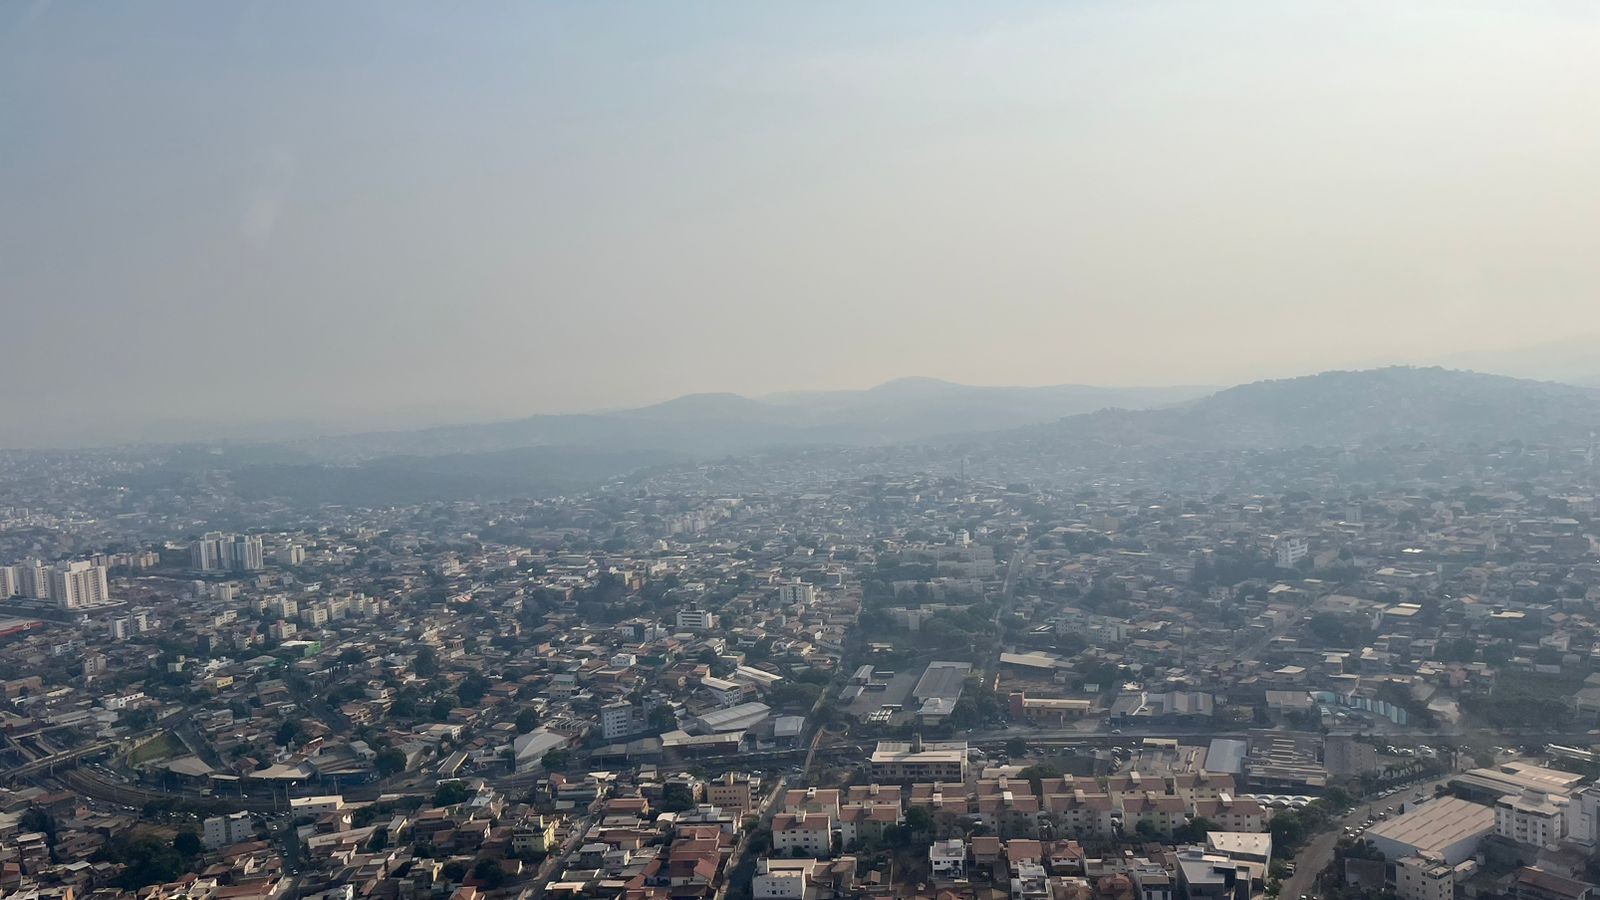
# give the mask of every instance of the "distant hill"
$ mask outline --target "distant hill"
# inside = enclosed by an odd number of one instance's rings
[[[1019,427],[1109,407],[1147,408],[1194,399],[1213,389],[1197,387],[1127,388],[1066,385],[1043,387],[979,387],[923,378],[907,378],[864,390],[797,393],[754,399],[731,393],[694,394],[646,407],[604,413],[534,416],[513,421],[323,438],[293,443],[294,448],[328,461],[348,462],[393,455],[427,456],[486,452],[538,446],[603,447],[695,456],[727,455],[790,446],[865,446],[925,440],[936,437]]]
[[[977,387],[925,379],[903,379],[861,391],[824,392],[753,399],[731,394],[698,394],[644,408],[586,415],[540,416],[510,422],[361,435],[274,445],[195,449],[175,453],[166,467],[138,476],[144,489],[175,492],[211,472],[223,472],[242,498],[376,506],[513,495],[543,495],[587,489],[651,466],[786,447],[957,443],[1032,466],[1042,460],[1124,462],[1134,453],[1255,447],[1492,443],[1513,440],[1579,443],[1600,427],[1600,390],[1439,368],[1394,367],[1258,382],[1212,392],[1197,388]]]
[[[205,469],[225,471],[241,498],[378,506],[503,495],[534,495],[580,490],[653,465],[793,447],[853,447],[915,442],[1040,423],[1112,405],[1146,407],[1192,399],[1209,391],[1203,388],[1106,388],[1072,385],[1034,388],[976,387],[929,379],[903,379],[865,390],[793,394],[757,399],[726,393],[693,394],[641,408],[591,414],[543,415],[505,422],[362,434],[193,452],[143,480],[171,487]]]
[[[904,442],[990,430],[1013,428],[1107,408],[1146,409],[1179,403],[1209,394],[1213,388],[1186,386],[1144,388],[1065,385],[1034,387],[1003,387],[966,385],[928,378],[901,378],[866,390],[826,392],[768,397],[767,402],[787,409],[796,420],[812,428],[838,430],[855,436],[849,443],[872,444]]]
[[[1155,446],[1177,444],[1216,447],[1342,446],[1417,443],[1486,443],[1516,439],[1535,441],[1583,440],[1600,426],[1600,391],[1585,387],[1438,368],[1396,367],[1361,371],[1342,371],[1241,385],[1172,408],[1140,411],[1113,410],[1072,417],[1027,431],[1028,436],[1067,441],[1084,440]]]

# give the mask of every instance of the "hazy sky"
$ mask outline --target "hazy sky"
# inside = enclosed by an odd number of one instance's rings
[[[1381,1],[1377,2],[777,3],[18,2],[0,5],[0,446],[189,432],[259,421],[299,421],[353,428],[634,404],[692,391],[856,387],[911,373],[979,383],[1224,383],[1600,333],[1600,3]]]

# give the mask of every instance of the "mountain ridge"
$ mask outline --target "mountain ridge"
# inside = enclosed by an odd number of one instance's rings
[[[887,420],[879,428],[814,402],[809,407],[833,424],[808,425],[791,411],[736,395],[694,395],[638,412],[543,417],[484,426],[453,426],[395,435],[388,453],[382,441],[367,436],[345,456],[283,444],[231,448],[219,458],[198,449],[153,478],[183,478],[207,469],[229,473],[241,495],[364,505],[401,505],[432,500],[500,495],[540,495],[595,487],[654,466],[696,462],[790,448],[919,449],[946,456],[971,450],[1014,469],[1037,469],[1040,462],[1123,461],[1135,455],[1165,462],[1192,451],[1441,443],[1490,445],[1512,440],[1585,445],[1600,425],[1600,392],[1590,388],[1439,368],[1390,367],[1381,369],[1336,371],[1239,385],[1199,397],[1142,409],[1111,407],[983,432],[970,429],[985,404],[964,401],[939,404],[939,416],[966,415],[966,427],[897,442],[890,437],[905,424]],[[896,400],[924,429],[946,418],[918,419],[915,405]],[[819,466],[834,458],[846,469],[857,457],[817,457]],[[871,416],[892,413],[868,404]],[[790,417],[768,422],[773,409]],[[848,408],[853,398],[833,398]]]
[[[1513,439],[1579,439],[1600,424],[1600,391],[1582,386],[1435,367],[1395,366],[1364,370],[1336,370],[1291,378],[1264,380],[1235,386],[1169,409],[1107,412],[1067,418],[1039,428],[1041,433],[1067,439],[1115,440],[1119,442],[1183,443],[1217,447],[1368,444],[1383,442],[1488,442]]]

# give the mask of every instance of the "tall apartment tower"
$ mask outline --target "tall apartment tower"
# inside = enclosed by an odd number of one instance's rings
[[[244,535],[237,535],[232,538],[231,559],[233,568],[238,571],[250,572],[259,571],[265,568],[262,539],[258,536]]]
[[[105,567],[95,565],[86,561],[77,561],[58,566],[49,572],[50,596],[61,609],[68,610],[103,604],[109,601],[110,597]]]
[[[201,573],[229,571],[259,571],[265,568],[262,540],[259,536],[245,535],[225,535],[220,532],[209,532],[190,545],[191,569]]]
[[[231,550],[231,545],[227,543],[221,532],[209,532],[190,545],[191,567],[194,571],[205,573],[221,571],[228,566],[223,555]]]
[[[31,560],[16,567],[18,571],[19,596],[38,599],[51,599],[50,569],[38,560]]]

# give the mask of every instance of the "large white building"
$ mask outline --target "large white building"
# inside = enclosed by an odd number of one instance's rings
[[[1600,838],[1600,785],[1591,785],[1572,796],[1566,811],[1566,832],[1568,840],[1584,844],[1595,844]]]
[[[1304,558],[1309,554],[1309,545],[1306,539],[1302,537],[1286,537],[1278,540],[1275,545],[1275,551],[1277,567],[1286,569],[1293,568]]]
[[[76,561],[49,566],[37,560],[30,561],[0,568],[0,598],[19,597],[42,600],[54,600],[61,609],[75,609],[104,604],[110,601],[106,567],[89,561]]]
[[[680,609],[676,615],[676,627],[681,630],[694,631],[707,631],[716,628],[716,616],[709,611],[697,609]]]
[[[1473,856],[1484,837],[1495,830],[1496,815],[1494,808],[1453,797],[1443,797],[1420,804],[1415,810],[1374,825],[1367,833],[1367,840],[1388,859],[1395,860],[1410,856],[1425,856],[1439,859],[1450,865],[1455,865]]]
[[[247,841],[254,835],[253,820],[249,813],[241,811],[225,816],[217,816],[205,819],[203,823],[203,840],[206,847],[213,850]]]
[[[54,600],[59,608],[69,610],[102,605],[111,602],[105,567],[94,565],[86,561],[76,561],[51,568],[49,575],[49,599]]]
[[[232,550],[233,568],[238,571],[250,572],[259,571],[265,568],[263,546],[260,536],[237,535],[232,538]]]
[[[812,813],[801,811],[796,813],[780,813],[774,817],[772,827],[774,851],[792,856],[798,852],[815,857],[824,856],[832,852],[833,822],[827,813]]]
[[[209,532],[190,545],[191,569],[204,573],[227,571],[239,571],[244,572],[259,571],[264,568],[264,555],[262,541],[259,536],[245,535],[226,535],[220,532]]]
[[[297,816],[319,816],[325,813],[338,811],[344,808],[344,800],[341,794],[291,798],[290,802],[291,812]]]
[[[969,758],[969,749],[966,741],[923,742],[919,737],[911,741],[879,741],[870,759],[870,770],[873,780],[892,781],[937,781],[958,782],[966,780]]]
[[[18,583],[20,596],[39,599],[51,599],[50,590],[49,568],[37,560],[33,560],[18,566]]]
[[[602,736],[606,741],[615,741],[639,732],[638,716],[634,706],[626,701],[616,701],[602,706],[600,720]]]
[[[1520,843],[1554,850],[1566,835],[1567,810],[1568,802],[1566,798],[1529,790],[1520,794],[1504,796],[1497,801],[1495,808],[1495,830],[1498,835]]]

